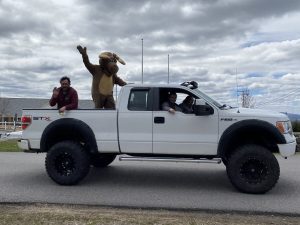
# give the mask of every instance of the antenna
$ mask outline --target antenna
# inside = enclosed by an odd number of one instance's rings
[[[144,74],[143,67],[143,38],[141,39],[142,43],[142,85],[143,83],[143,72]]]
[[[168,55],[168,85],[169,83],[169,53]]]
[[[236,78],[236,96],[238,111],[237,111],[239,114],[239,109],[238,96],[238,91],[239,93],[238,86],[237,72],[237,66],[236,68],[236,72],[235,70]]]
[[[238,100],[238,85],[237,72],[237,67],[235,71],[236,79],[236,97],[237,103],[237,107],[239,107]]]

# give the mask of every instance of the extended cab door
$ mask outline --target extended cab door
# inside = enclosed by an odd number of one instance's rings
[[[128,99],[121,99],[121,103],[118,116],[118,123],[120,151],[123,153],[152,153],[152,146],[153,136],[152,132],[153,126],[152,120],[153,116],[152,109],[152,92],[150,88],[133,88],[125,87],[123,91],[122,96],[126,96]]]
[[[217,154],[218,130],[218,110],[212,106],[214,109],[214,114],[202,116],[197,116],[194,114],[185,114],[181,112],[177,112],[174,114],[164,111],[160,108],[153,112],[153,154],[200,155],[213,155]],[[163,98],[161,93],[166,93],[166,90],[160,89],[159,98]],[[182,99],[177,99],[177,104],[181,103]],[[190,95],[184,89],[185,95]],[[180,88],[176,92],[180,92]],[[161,105],[162,101],[159,102]]]

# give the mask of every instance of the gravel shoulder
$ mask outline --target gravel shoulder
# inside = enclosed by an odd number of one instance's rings
[[[27,224],[37,225],[44,224],[55,224],[68,225],[72,224],[81,225],[94,224],[117,225],[128,225],[132,224],[149,225],[177,225],[181,224],[188,225],[219,225],[223,224],[238,225],[260,225],[258,224],[271,225],[277,224],[286,225],[299,224],[300,216],[263,214],[230,213],[210,212],[204,212],[200,211],[190,212],[159,210],[131,209],[113,208],[109,208],[94,206],[72,205],[42,204],[0,204],[0,225],[8,224],[12,225]]]

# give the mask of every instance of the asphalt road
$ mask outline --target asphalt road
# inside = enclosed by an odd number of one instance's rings
[[[13,202],[22,203],[60,203],[126,207],[149,208],[182,209],[230,211],[265,212],[291,214],[300,214],[300,153],[286,160],[278,156],[281,169],[281,174],[278,184],[268,194],[256,195],[239,193],[232,186],[227,178],[224,164],[201,164],[179,163],[137,162],[121,162],[117,159],[108,167],[104,169],[92,168],[89,174],[78,186],[62,186],[58,185],[48,178],[44,166],[45,154],[23,153],[0,153],[0,202],[5,203]]]

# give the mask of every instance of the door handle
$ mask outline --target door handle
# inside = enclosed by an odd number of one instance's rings
[[[158,123],[162,124],[165,123],[165,118],[163,117],[154,117],[154,123]]]

